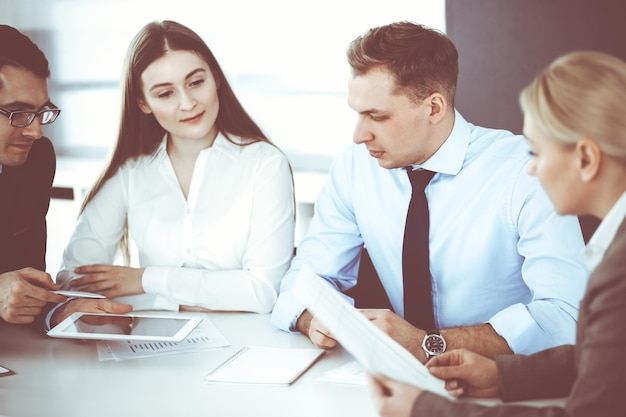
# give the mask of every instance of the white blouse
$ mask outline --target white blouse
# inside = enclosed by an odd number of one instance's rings
[[[590,271],[593,272],[603,259],[606,251],[611,244],[619,228],[626,217],[626,192],[624,192],[612,207],[599,225],[583,251],[583,255]]]
[[[196,161],[187,200],[184,196],[167,153],[165,139],[154,154],[129,161],[106,183],[80,216],[64,254],[56,282],[67,288],[69,280],[79,277],[73,271],[76,266],[96,264],[112,264],[116,258],[119,242],[127,222],[130,235],[138,251],[139,267],[146,267],[141,281],[146,294],[120,297],[116,301],[133,304],[135,310],[149,309],[178,310],[180,306],[194,306],[214,310],[270,312],[275,302],[281,279],[288,268],[294,249],[294,206],[292,177],[287,158],[279,149],[263,141],[246,146],[234,145],[219,133],[212,147],[202,150]]]

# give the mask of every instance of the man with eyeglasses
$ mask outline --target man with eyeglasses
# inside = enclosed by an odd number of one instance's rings
[[[6,25],[0,25],[0,318],[11,323],[31,323],[46,313],[45,307],[68,301],[64,296],[53,293],[58,287],[46,271],[45,259],[47,232],[46,219],[56,167],[56,160],[53,146],[50,140],[43,136],[42,125],[52,124],[61,112],[48,98],[47,79],[50,73],[47,59],[41,50],[26,36],[14,28]],[[107,300],[73,300],[73,311],[106,311],[116,313],[128,312],[129,306],[113,303]]]

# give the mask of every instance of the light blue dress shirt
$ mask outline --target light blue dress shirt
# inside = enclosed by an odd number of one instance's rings
[[[489,323],[504,338],[515,353],[527,354],[562,344],[574,344],[579,303],[584,293],[588,276],[582,256],[584,242],[577,218],[573,216],[558,216],[537,179],[528,175],[529,149],[524,138],[506,131],[482,128],[469,123],[456,111],[453,131],[440,149],[420,167],[437,172],[425,190],[430,209],[430,261],[435,318],[438,329]],[[402,247],[405,220],[412,187],[404,168],[385,170],[369,154],[364,145],[353,145],[334,162],[327,182],[319,195],[309,230],[298,246],[297,254],[281,284],[281,291],[272,314],[272,322],[280,329],[296,332],[295,323],[305,307],[292,292],[299,270],[305,266],[334,284],[342,292],[356,284],[361,248],[365,245],[396,313],[403,317]]]

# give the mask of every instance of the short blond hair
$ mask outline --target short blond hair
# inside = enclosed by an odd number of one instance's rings
[[[597,142],[603,153],[621,160],[626,164],[626,62],[606,53],[591,51],[579,51],[566,54],[556,59],[526,87],[520,93],[520,105],[525,116],[531,118],[538,130],[548,137],[564,143],[575,143],[580,139],[586,137]]]

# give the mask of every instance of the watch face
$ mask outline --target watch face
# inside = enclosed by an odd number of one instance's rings
[[[445,340],[439,335],[430,335],[425,338],[423,345],[424,349],[432,355],[442,354],[445,350],[446,346]]]

